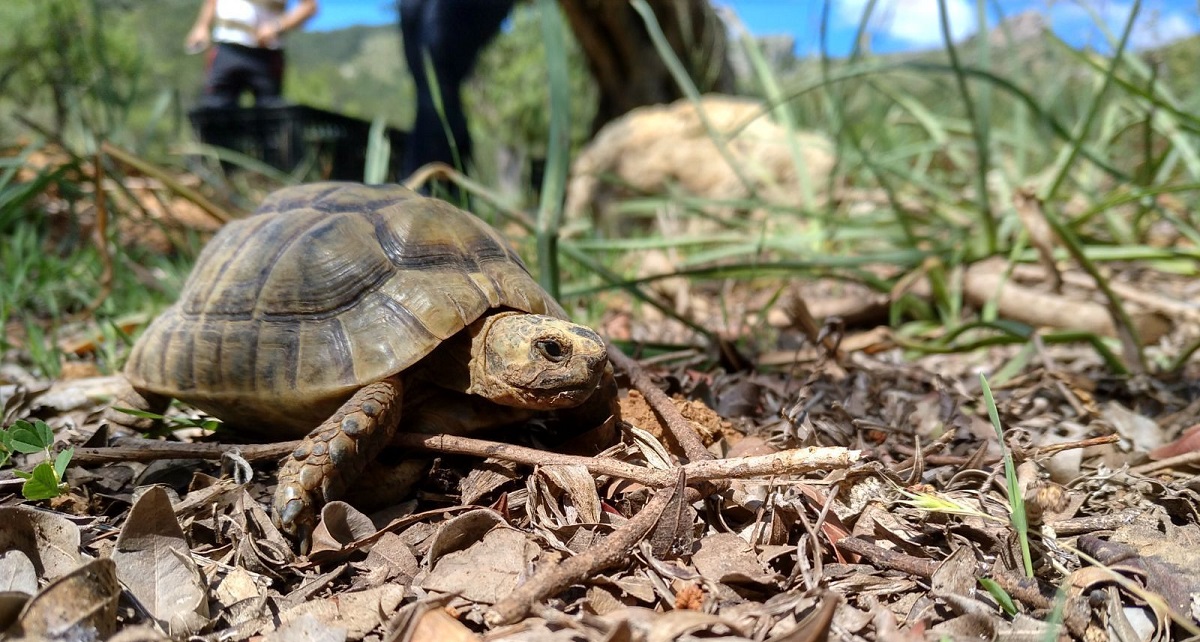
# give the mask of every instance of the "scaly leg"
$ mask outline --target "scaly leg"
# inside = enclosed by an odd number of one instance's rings
[[[320,510],[325,503],[342,496],[347,488],[390,441],[400,421],[403,386],[397,378],[391,378],[366,386],[354,394],[334,415],[310,432],[281,466],[272,512],[278,527],[299,539],[302,551],[308,551],[310,536]]]

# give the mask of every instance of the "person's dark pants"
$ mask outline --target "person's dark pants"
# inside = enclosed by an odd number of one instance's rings
[[[282,104],[282,84],[284,64],[283,50],[247,47],[228,43],[215,43],[209,54],[207,74],[202,94],[196,105],[202,108],[237,108],[242,92],[249,91],[254,97],[256,106],[268,107]]]
[[[472,145],[462,104],[460,89],[482,49],[498,32],[502,23],[514,4],[514,0],[399,0],[400,21],[406,60],[415,82],[417,102],[416,118],[404,153],[402,175],[407,176],[426,163],[440,161],[464,170],[471,155]],[[434,99],[434,86],[441,97],[441,114]],[[432,79],[426,72],[426,56],[435,75]],[[454,143],[446,137],[447,125]]]

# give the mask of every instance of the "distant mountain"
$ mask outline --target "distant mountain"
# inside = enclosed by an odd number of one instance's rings
[[[369,120],[381,115],[393,125],[402,126],[412,121],[413,111],[413,90],[403,55],[401,37],[398,27],[380,26],[357,26],[339,30],[322,32],[301,32],[290,35],[287,44],[288,70],[285,85],[285,95],[291,100]]]

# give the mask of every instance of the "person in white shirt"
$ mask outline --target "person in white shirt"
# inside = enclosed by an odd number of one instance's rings
[[[208,108],[236,108],[242,92],[250,90],[258,107],[281,104],[284,57],[280,36],[301,26],[318,11],[318,0],[299,0],[291,10],[287,9],[288,0],[204,0],[196,21],[185,41],[187,51],[196,53],[208,49],[206,81],[197,106]]]

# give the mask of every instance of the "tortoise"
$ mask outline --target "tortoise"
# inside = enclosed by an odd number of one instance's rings
[[[267,197],[253,216],[227,224],[205,246],[178,299],[149,325],[133,347],[123,372],[130,385],[112,405],[161,413],[174,397],[223,420],[228,426],[270,437],[304,439],[281,465],[272,514],[281,529],[306,542],[321,505],[339,496],[389,441],[403,419],[405,431],[463,433],[519,421],[537,411],[573,409],[565,424],[591,429],[616,412],[616,389],[603,340],[592,329],[569,322],[562,307],[536,283],[518,256],[496,230],[473,214],[398,186],[369,186],[351,183],[317,183],[280,189]],[[145,430],[148,421],[109,409],[109,421]]]

